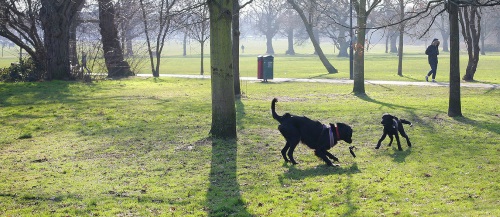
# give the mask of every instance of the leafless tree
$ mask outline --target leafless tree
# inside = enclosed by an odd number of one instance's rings
[[[466,43],[468,56],[468,62],[465,75],[462,79],[466,81],[472,81],[474,77],[477,67],[479,60],[479,55],[480,47],[479,45],[481,33],[481,15],[480,8],[476,6],[466,6],[460,8],[459,13],[460,18],[459,20],[461,25],[462,35]]]
[[[160,58],[164,47],[167,36],[177,30],[174,20],[179,13],[174,9],[179,0],[140,0],[140,5],[143,18],[144,27],[148,48],[152,73],[154,77],[159,77],[159,70],[161,62]]]
[[[115,5],[116,13],[115,20],[118,27],[120,40],[125,57],[131,57],[134,55],[134,51],[133,47],[134,45],[133,40],[139,36],[143,35],[144,31],[144,27],[142,24],[142,16],[140,7],[139,0],[119,0]]]
[[[285,12],[284,4],[280,1],[260,0],[256,0],[252,3],[251,8],[252,8],[255,22],[255,28],[261,33],[265,35],[266,39],[266,54],[274,54],[275,52],[273,48],[272,41],[275,35],[279,32],[281,23],[279,22],[281,18]]]
[[[349,57],[348,50],[351,40],[349,37],[349,28],[346,27],[349,25],[349,14],[350,6],[348,0],[337,0],[333,1],[329,0],[328,1],[318,2],[320,5],[318,13],[321,13],[321,19],[318,20],[318,28],[321,33],[331,39],[333,43],[339,51],[338,57]]]
[[[43,36],[41,33],[41,23],[38,15],[41,7],[41,1],[23,0],[24,1],[15,0],[0,0],[0,36],[4,37],[26,51],[34,61],[37,69],[37,74],[32,76],[38,79],[49,77],[47,73],[46,56],[46,51],[44,45]]]
[[[294,44],[295,30],[301,27],[300,23],[301,23],[300,17],[298,17],[294,10],[287,8],[286,8],[283,14],[280,18],[280,23],[282,24],[283,28],[280,29],[281,34],[287,37],[287,43],[288,47],[285,53],[285,54],[290,55],[295,55]]]
[[[313,29],[313,10],[311,8],[318,5],[310,5],[315,2],[311,2],[299,0],[286,0],[299,15],[305,27],[311,41],[315,49],[315,50],[324,66],[329,73],[337,73],[338,71],[328,60],[322,50],[317,39]],[[304,13],[304,8],[308,8],[309,12],[307,17],[305,11]]]
[[[209,13],[207,5],[203,4],[202,6],[192,9],[187,19],[188,22],[187,31],[190,37],[200,43],[200,55],[201,59],[200,66],[200,74],[203,75],[204,73],[204,53],[205,43],[210,37],[210,30]]]

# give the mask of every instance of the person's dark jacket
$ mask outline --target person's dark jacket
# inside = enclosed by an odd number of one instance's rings
[[[429,45],[425,52],[428,56],[428,60],[429,64],[436,64],[438,63],[438,59],[437,57],[439,54],[438,46],[433,45]]]

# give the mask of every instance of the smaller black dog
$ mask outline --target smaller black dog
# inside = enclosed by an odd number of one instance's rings
[[[408,121],[403,119],[399,119],[396,117],[386,113],[382,116],[382,120],[381,123],[384,127],[383,132],[383,134],[377,145],[375,149],[379,149],[381,145],[381,142],[385,139],[388,134],[390,138],[390,142],[388,145],[390,147],[393,141],[393,135],[394,137],[395,135],[397,143],[399,152],[403,150],[400,143],[398,131],[401,135],[401,136],[405,138],[409,147],[411,147],[411,143],[408,136],[405,132],[403,127],[403,123],[408,124],[412,127],[412,123]]]

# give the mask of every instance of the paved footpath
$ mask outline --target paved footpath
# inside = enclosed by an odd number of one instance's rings
[[[423,86],[440,86],[445,87],[449,86],[449,83],[439,82],[419,82],[397,81],[385,81],[369,80],[365,80],[365,84],[384,85],[400,85]],[[350,84],[352,84],[354,80],[338,79],[310,79],[288,78],[275,78],[269,81],[274,82],[300,82],[323,83]],[[487,84],[481,83],[467,82],[461,81],[461,86],[464,87],[485,88],[490,89],[496,89],[500,87],[500,84]],[[182,78],[205,79],[210,79],[210,75],[192,75],[170,74],[160,74],[160,77],[173,77]],[[255,77],[240,77],[240,79],[246,81],[261,82],[262,80]],[[137,74],[138,77],[151,77],[151,74]]]

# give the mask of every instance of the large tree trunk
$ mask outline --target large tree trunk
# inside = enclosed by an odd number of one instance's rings
[[[347,37],[343,37],[342,40],[340,37],[338,40],[338,44],[339,52],[338,57],[349,57],[348,48],[349,50],[349,42],[347,41]],[[339,31],[339,36],[343,36],[347,33],[346,32],[342,27]]]
[[[480,51],[479,42],[481,31],[481,17],[478,10],[478,7],[474,6],[468,6],[466,7],[462,7],[459,11],[460,21],[462,32],[463,37],[466,43],[468,54],[468,64],[466,69],[466,73],[463,78],[463,80],[468,81],[474,81],[474,75],[476,71],[479,60],[479,53]]]
[[[84,0],[63,1],[41,0],[42,6],[40,13],[44,35],[44,43],[47,55],[46,63],[47,71],[46,79],[66,80],[71,79],[70,70],[69,42],[70,38],[70,27],[73,20],[79,7],[83,4]]]
[[[232,11],[233,9],[232,24],[232,47],[233,63],[234,85],[234,90],[235,98],[240,98],[241,96],[240,79],[239,62],[239,58],[240,36],[240,25],[239,21],[240,15],[239,17],[240,7],[239,2],[238,0],[234,0],[233,2],[233,6]]]
[[[450,90],[449,101],[448,116],[453,117],[462,116],[461,107],[460,84],[460,75],[459,52],[459,38],[458,9],[458,5],[457,0],[451,0],[448,6],[450,25]]]
[[[315,49],[315,53],[317,53],[321,61],[326,69],[330,74],[337,73],[338,71],[328,60],[324,54],[320,46],[318,41],[317,41],[313,32],[312,25],[308,22],[306,17],[303,11],[299,6],[294,0],[287,0],[288,3],[292,5],[293,9],[298,13],[302,20],[305,26],[306,30],[313,45]]]
[[[390,37],[390,53],[398,53],[398,48],[396,44],[398,37],[398,35],[396,31],[393,31]]]
[[[366,0],[359,0],[358,13],[357,21],[359,28],[357,32],[357,41],[354,47],[354,64],[353,69],[354,79],[353,92],[358,95],[365,95],[364,74],[364,58],[366,25],[367,14],[366,13]]]
[[[287,55],[295,55],[294,46],[294,29],[292,28],[288,28],[287,31],[287,36],[288,48],[286,52]]]
[[[115,24],[115,12],[113,4],[111,0],[99,0],[99,24],[102,40],[105,61],[108,72],[108,77],[122,77],[133,76],[134,74],[130,69],[129,65],[124,59],[123,53],[119,39],[118,34],[117,28]]]
[[[210,14],[210,30],[211,34],[210,39],[211,76],[212,96],[212,122],[210,132],[212,136],[220,138],[233,139],[237,137],[236,128],[236,116],[234,88],[234,73],[232,67],[232,51],[231,28],[233,0],[212,0],[208,2]]]
[[[443,45],[442,43],[442,51],[445,52],[449,52],[449,47],[448,43],[449,37],[449,31],[444,31],[442,30],[440,31],[441,33]]]
[[[274,51],[272,42],[273,36],[268,34],[267,36],[266,34],[266,54],[274,55]]]

